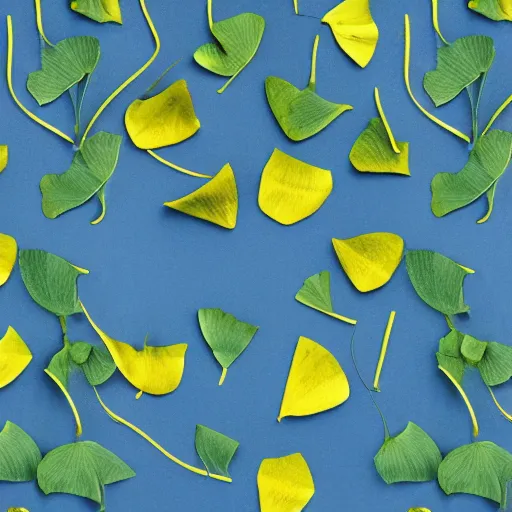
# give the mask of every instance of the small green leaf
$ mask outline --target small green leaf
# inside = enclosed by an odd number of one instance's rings
[[[512,2],[509,0],[470,0],[468,4],[469,8],[490,19],[496,21],[512,21]]]
[[[439,346],[439,352],[450,357],[461,358],[461,348],[464,337],[464,334],[459,331],[455,329],[451,329],[449,333],[444,337],[440,339]]]
[[[19,254],[19,261],[22,279],[32,299],[42,307],[58,316],[68,316],[82,311],[78,298],[77,287],[77,278],[85,272],[80,270],[59,256],[40,250],[21,250]]]
[[[197,424],[196,428],[195,441],[196,451],[203,462],[209,474],[230,478],[230,475],[228,471],[229,465],[233,457],[239,446],[239,442],[232,439],[205,426]]]
[[[34,480],[36,476],[37,467],[41,460],[41,454],[39,449],[33,439],[19,427],[8,420],[0,434],[0,481],[19,482],[24,482]]]
[[[478,364],[478,369],[484,382],[489,386],[494,386],[502,384],[508,381],[512,376],[512,347],[496,342],[488,342],[484,355]]]
[[[89,357],[93,346],[88,343],[79,341],[80,342],[75,342],[70,345],[70,354],[71,358],[75,364],[80,365],[84,364]]]
[[[385,482],[389,484],[400,482],[421,482],[435,480],[438,468],[442,458],[439,448],[429,435],[414,423],[409,422],[405,430],[395,437],[391,437],[386,440],[374,459],[376,469]]]
[[[47,174],[41,179],[40,186],[42,194],[42,208],[45,216],[52,219],[66,212],[83,204],[97,194],[113,174],[117,164],[122,136],[103,132],[99,132],[85,141],[81,148],[75,155],[69,169],[61,174]]]
[[[122,16],[119,4],[119,0],[73,0],[71,3],[71,9],[91,19],[100,23],[111,22],[122,24]]]
[[[66,346],[54,355],[51,360],[48,366],[48,370],[54,375],[55,375],[65,388],[67,388],[69,384],[69,377],[75,366],[71,357],[69,348]]]
[[[27,83],[28,90],[40,105],[44,105],[53,101],[83,79],[86,75],[90,75],[94,70],[100,58],[100,46],[97,37],[79,36],[62,40],[56,46],[44,48],[42,52],[42,70],[30,73]]]
[[[98,348],[93,346],[87,361],[82,364],[81,367],[88,382],[93,386],[99,386],[108,380],[116,370],[116,366],[112,357],[106,349]]]
[[[469,364],[473,365],[477,365],[481,360],[486,350],[487,346],[487,342],[483,342],[469,335],[465,335],[461,347],[461,352],[464,358]]]

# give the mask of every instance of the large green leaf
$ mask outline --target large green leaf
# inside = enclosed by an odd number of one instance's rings
[[[86,271],[79,269],[60,257],[41,250],[21,250],[19,254],[19,261],[22,279],[32,299],[42,307],[59,316],[68,316],[82,311],[78,298],[77,287],[77,278]]]
[[[503,21],[505,20],[512,21],[512,4],[511,0],[470,0],[468,4],[469,8],[495,21]]]
[[[463,288],[464,279],[469,271],[443,255],[432,251],[424,250],[407,251],[406,258],[407,272],[415,290],[422,300],[431,307],[446,315],[451,315],[468,312],[470,308],[464,303]]]
[[[487,73],[492,64],[495,54],[494,44],[492,38],[480,35],[473,35],[458,39],[452,44],[440,47],[437,54],[437,69],[424,74],[424,87],[436,106],[440,106],[452,100],[463,90],[478,79],[481,75]]]
[[[472,150],[467,163],[462,170],[457,173],[439,173],[435,175],[431,183],[432,197],[431,208],[435,216],[440,217],[471,203],[486,192],[500,177],[509,165],[512,154],[512,133],[499,130],[493,130],[480,138]]]
[[[97,37],[79,36],[62,40],[56,45],[52,47],[47,47],[42,50],[42,70],[30,73],[27,82],[27,87],[29,91],[39,104],[43,105],[52,102],[73,86],[82,80],[86,75],[90,75],[94,70],[100,58],[100,46]]]
[[[0,481],[19,482],[31,481],[36,478],[36,473],[38,465],[41,460],[41,454],[39,449],[33,439],[14,423],[7,421],[3,429],[0,433]]]
[[[134,477],[135,473],[130,467],[114,454],[95,442],[83,441],[61,446],[47,453],[37,468],[37,477],[39,486],[45,494],[56,493],[66,493],[87,498],[101,504],[101,511],[104,511],[104,486]]]
[[[483,356],[478,364],[478,369],[485,383],[489,386],[494,386],[502,384],[508,381],[512,376],[512,347],[496,342],[488,342],[487,347]]]
[[[81,148],[75,155],[69,169],[61,174],[49,174],[42,177],[40,184],[42,195],[42,208],[45,216],[52,219],[70,210],[83,204],[99,192],[112,175],[117,164],[122,136],[103,132],[99,132],[85,141]]]
[[[512,455],[504,449],[491,442],[485,441],[468,444],[455,449],[446,456],[439,467],[438,478],[440,486],[447,495],[455,493],[466,493],[484,497],[503,504],[506,497],[505,491],[507,482],[512,481]]]
[[[376,469],[385,482],[389,484],[400,482],[422,482],[432,480],[436,478],[438,468],[442,458],[439,448],[429,435],[414,423],[409,422],[405,430],[395,437],[387,438],[374,459]]]
[[[195,447],[198,454],[210,475],[217,475],[226,478],[231,478],[228,471],[229,465],[235,453],[239,446],[239,442],[234,440],[203,425],[197,425],[195,436]]]
[[[122,24],[122,19],[121,10],[119,4],[119,0],[73,0],[70,5],[71,9],[93,20],[101,23],[110,22],[114,22]]]

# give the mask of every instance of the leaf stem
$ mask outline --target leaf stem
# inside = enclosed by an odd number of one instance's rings
[[[223,367],[222,373],[219,382],[218,386],[222,386],[224,382],[227,375],[227,368],[225,368]]]
[[[59,316],[59,320],[62,332],[64,346],[68,346],[69,344],[69,340],[67,334],[67,318],[64,316]]]
[[[294,6],[295,14],[298,15],[299,13],[299,9],[298,0],[293,0],[294,4]]]
[[[53,47],[54,46],[49,40],[46,36],[44,31],[42,17],[41,0],[35,0],[36,20],[38,31],[40,35],[46,44]]]
[[[188,175],[201,178],[211,179],[212,176],[191,171],[170,162],[160,156],[150,149],[146,152],[158,161],[171,168]]]
[[[490,217],[492,213],[494,205],[494,198],[496,190],[497,185],[499,180],[496,180],[487,191],[486,193],[486,197],[488,202],[488,209],[485,215],[477,221],[477,224],[481,224],[486,222]]]
[[[209,27],[211,32],[213,33],[213,23],[214,25],[212,10],[213,10],[212,1],[213,0],[207,0],[207,12]]]
[[[455,329],[455,327],[449,315],[444,315],[446,321],[449,329],[451,330]]]
[[[400,154],[400,150],[393,135],[391,128],[384,113],[382,105],[380,99],[379,89],[375,86],[374,92],[374,96],[376,105],[381,119],[383,123],[385,128],[391,145],[393,150],[396,154]]]
[[[312,56],[311,63],[311,69],[309,82],[308,87],[310,90],[314,92],[316,88],[316,76],[317,58],[318,48],[320,36],[316,34],[314,41]]]
[[[496,111],[493,115],[482,133],[483,137],[488,131],[499,116],[506,108],[506,107],[512,103],[512,95],[510,95],[502,104]]]
[[[405,42],[404,65],[404,78],[408,94],[416,106],[425,116],[438,125],[465,141],[469,144],[471,141],[469,137],[455,128],[445,123],[433,115],[423,108],[414,96],[410,84],[409,70],[410,68],[410,49],[411,45],[410,26],[409,17],[407,13],[405,16]]]
[[[134,81],[154,62],[160,51],[161,45],[159,37],[145,4],[145,0],[139,0],[140,5],[148,26],[154,39],[155,45],[155,49],[152,55],[142,67],[141,67],[127,79],[114,91],[110,95],[101,105],[96,112],[87,126],[80,142],[80,147],[84,142],[89,132],[96,121],[108,106],[122,91]]]
[[[373,385],[374,391],[380,392],[379,383],[382,370],[387,351],[389,340],[396,315],[396,311],[391,311],[389,316],[384,335],[381,346],[380,356],[379,357],[375,373],[374,381]]]
[[[432,16],[434,29],[441,40],[445,45],[449,45],[449,43],[444,37],[441,32],[439,27],[438,14],[438,0],[432,0]]]
[[[512,415],[506,412],[503,408],[499,403],[495,395],[490,386],[486,385],[496,406],[501,413],[508,421],[512,422]]]

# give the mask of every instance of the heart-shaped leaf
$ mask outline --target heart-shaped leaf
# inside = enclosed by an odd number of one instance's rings
[[[16,262],[18,249],[16,240],[9,235],[0,233],[0,286],[3,286],[9,278]]]
[[[25,369],[32,360],[32,355],[28,347],[23,340],[15,330],[15,329],[9,326],[5,335],[0,341],[0,389],[6,386],[15,380]]]
[[[512,21],[512,2],[509,0],[470,0],[468,4],[469,8],[495,21],[501,21],[505,20]]]
[[[122,24],[122,16],[119,4],[119,0],[73,0],[70,5],[71,9],[91,19],[100,23],[111,22]]]

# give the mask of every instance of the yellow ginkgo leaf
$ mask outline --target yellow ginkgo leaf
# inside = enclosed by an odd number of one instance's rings
[[[261,464],[258,472],[257,479],[261,512],[301,512],[315,493],[315,487],[312,475],[305,459],[299,452],[285,457],[264,459]]]
[[[6,145],[0,145],[0,173],[7,167],[8,161],[8,146]]]
[[[392,233],[379,232],[366,234],[348,239],[332,239],[333,246],[343,269],[355,287],[361,292],[368,292],[381,287],[389,281],[401,261],[404,247],[404,240],[399,236]]]
[[[323,17],[322,22],[327,23],[331,28],[335,38],[342,50],[360,66],[364,68],[370,61],[374,53],[378,41],[379,33],[378,28],[372,17],[369,4],[370,0],[345,0],[330,11]]]
[[[5,335],[0,341],[0,388],[5,387],[17,378],[26,368],[32,359],[32,355],[27,345],[13,328],[9,326]]]
[[[291,225],[311,215],[320,208],[332,191],[333,184],[331,172],[311,165],[294,158],[276,148],[262,172],[258,201],[261,210],[267,215],[278,222],[285,225]]]
[[[143,392],[154,395],[162,395],[170,393],[178,387],[181,381],[184,369],[185,359],[185,353],[187,349],[187,344],[178,344],[166,346],[148,346],[145,341],[143,350],[137,350],[128,344],[111,338],[96,325],[82,304],[83,310],[91,325],[105,344],[119,370],[132,385],[139,390],[137,398],[141,396]]]
[[[334,356],[324,347],[312,340],[301,336],[296,347],[284,393],[278,420],[288,416],[303,416],[315,414],[335,407],[343,403],[349,398],[350,392],[349,382],[342,368]]]
[[[200,129],[200,123],[195,113],[192,99],[185,80],[178,80],[162,92],[147,99],[136,99],[128,108],[125,115],[125,123],[127,131],[133,143],[141,149],[155,149],[179,143],[193,136]]]
[[[236,225],[238,209],[238,196],[236,183],[234,173],[229,163],[228,163],[208,182],[190,194],[174,201],[163,203],[168,207],[194,217],[202,219],[228,229],[233,229]]]
[[[17,253],[17,245],[16,240],[12,237],[8,235],[0,233],[0,286],[4,285],[9,278],[13,268],[16,261]]]

